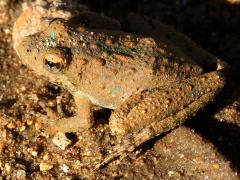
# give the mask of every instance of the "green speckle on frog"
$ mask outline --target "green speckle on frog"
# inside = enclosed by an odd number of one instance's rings
[[[114,86],[112,89],[112,95],[117,95],[120,91],[121,93],[121,86]]]
[[[203,74],[202,69],[194,60],[177,51],[171,51],[171,47],[150,37],[145,37],[114,30],[82,29],[78,31],[70,26],[62,20],[59,19],[52,22],[44,32],[31,36],[25,38],[17,48],[20,57],[23,63],[35,71],[37,74],[47,76],[49,80],[57,83],[68,89],[74,97],[77,108],[77,115],[73,117],[65,118],[59,120],[48,126],[55,130],[65,132],[82,131],[92,127],[93,123],[93,105],[97,105],[106,108],[115,109],[111,115],[109,125],[112,133],[122,139],[122,143],[116,146],[112,154],[96,167],[96,169],[108,162],[125,151],[132,150],[139,145],[155,136],[172,129],[180,124],[193,115],[211,101],[223,87],[225,83],[224,78],[218,70]],[[54,39],[54,47],[49,47],[49,43],[46,39],[49,35],[50,31],[50,39]],[[56,73],[58,69],[61,69],[60,73]],[[68,53],[63,50],[68,48]]]
[[[51,32],[50,33],[50,40],[55,41],[57,40],[57,37],[55,32],[53,31]]]

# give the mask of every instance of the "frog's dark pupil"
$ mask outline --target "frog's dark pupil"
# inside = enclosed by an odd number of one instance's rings
[[[46,59],[45,60],[45,64],[49,70],[53,72],[57,72],[61,70],[61,64],[60,63],[56,63],[52,61],[50,61]]]
[[[49,61],[47,61],[47,64],[49,67],[51,69],[56,66],[56,63]]]

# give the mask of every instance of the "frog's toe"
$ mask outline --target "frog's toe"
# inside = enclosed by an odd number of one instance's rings
[[[65,118],[50,120],[48,123],[48,128],[50,131],[57,132],[61,132],[65,133],[72,132],[81,132],[86,130],[92,127],[92,124],[88,122],[90,121],[86,119],[82,119],[82,118],[78,116],[74,116],[72,117]]]

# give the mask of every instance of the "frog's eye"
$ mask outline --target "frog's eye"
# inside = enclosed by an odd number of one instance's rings
[[[56,54],[47,54],[46,56],[45,54],[44,61],[44,65],[47,69],[53,73],[57,73],[61,71],[64,67],[66,63],[67,62],[63,59],[65,58],[60,57]]]

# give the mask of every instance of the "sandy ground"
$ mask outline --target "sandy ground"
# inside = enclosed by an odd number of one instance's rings
[[[39,113],[46,114],[45,110],[40,106],[40,102],[56,111],[56,98],[60,93],[64,95],[63,103],[67,114],[71,115],[74,104],[70,94],[65,90],[50,83],[42,77],[38,77],[26,67],[22,65],[12,46],[12,31],[13,23],[20,14],[23,1],[5,0],[0,0],[0,114],[0,174],[2,179],[72,179],[93,178],[104,179],[108,178],[127,179],[160,179],[239,179],[240,159],[240,87],[239,83],[240,79],[239,70],[240,33],[239,28],[240,6],[236,4],[229,4],[223,1],[208,1],[204,2],[196,0],[190,1],[186,0],[146,1],[142,0],[135,3],[125,0],[112,2],[101,0],[81,1],[89,6],[91,10],[116,18],[122,23],[122,30],[131,31],[126,19],[128,12],[137,12],[166,23],[189,36],[196,42],[213,54],[228,62],[231,66],[227,79],[227,86],[217,99],[195,117],[190,120],[183,126],[145,143],[135,151],[124,158],[117,159],[97,172],[90,174],[91,168],[110,151],[115,142],[115,138],[110,135],[108,125],[109,110],[100,111],[95,113],[96,125],[90,131],[76,134],[71,133],[66,135],[71,141],[71,146],[63,150],[54,145],[51,138],[44,133],[44,126],[35,115]]]

